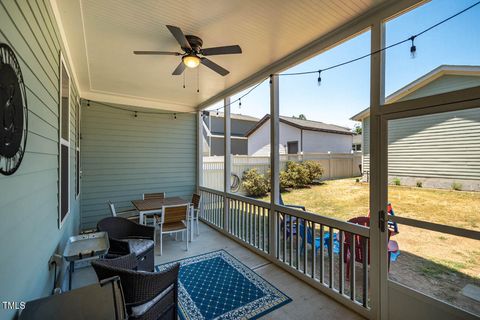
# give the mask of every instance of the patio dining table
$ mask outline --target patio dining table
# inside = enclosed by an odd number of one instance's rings
[[[139,213],[139,223],[144,224],[145,215],[159,214],[163,206],[178,205],[189,205],[189,201],[179,197],[166,197],[162,199],[155,199],[135,200],[131,201],[132,203]]]

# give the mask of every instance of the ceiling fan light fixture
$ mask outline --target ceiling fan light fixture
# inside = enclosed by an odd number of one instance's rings
[[[189,68],[197,68],[201,61],[199,57],[193,54],[191,54],[184,56],[182,59],[183,63]]]

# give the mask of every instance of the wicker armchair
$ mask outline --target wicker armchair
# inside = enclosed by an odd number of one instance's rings
[[[98,231],[106,231],[109,236],[110,245],[109,254],[124,255],[131,253],[135,253],[137,258],[139,270],[150,271],[154,271],[154,238],[155,228],[141,225],[127,219],[119,217],[107,217],[98,222],[97,227]]]
[[[177,319],[178,289],[178,281],[179,263],[168,270],[158,273],[136,271],[137,263],[134,253],[113,259],[101,259],[91,262],[99,280],[119,275],[124,293],[127,310],[129,314],[129,319]]]

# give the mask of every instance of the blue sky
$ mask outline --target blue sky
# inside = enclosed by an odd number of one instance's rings
[[[351,127],[356,123],[348,119],[369,105],[370,88],[369,81],[370,73],[369,58],[323,73],[321,86],[316,85],[318,74],[299,76],[280,77],[280,114],[287,116],[305,114],[307,119]],[[409,42],[387,50],[386,57],[386,96],[442,64],[480,65],[480,4],[469,11],[424,34],[416,39],[417,55],[415,59],[410,58],[410,46]],[[476,2],[477,0],[434,0],[386,23],[386,45],[394,43],[409,37]],[[291,72],[317,70],[363,55],[370,52],[370,32],[368,31],[286,71]],[[261,117],[269,112],[269,86],[267,80],[249,95],[243,99],[241,109],[236,102],[232,107],[232,112]],[[232,101],[242,95],[244,91],[233,97]]]

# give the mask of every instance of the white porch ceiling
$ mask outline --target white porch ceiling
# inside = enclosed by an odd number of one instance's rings
[[[189,110],[235,84],[351,20],[363,14],[385,0],[298,0],[294,1],[278,0],[205,0],[201,1],[155,0],[134,1],[130,0],[52,0],[64,32],[71,61],[74,67],[82,98],[101,101],[180,111]],[[179,45],[164,25],[168,24],[178,26],[187,34],[197,35],[203,39],[205,47],[239,44],[244,52],[240,55],[212,56],[211,60],[231,71],[225,78],[204,67],[200,66],[200,93],[196,92],[196,70],[186,70],[186,89],[182,87],[183,77],[170,75],[180,61],[180,57],[170,56],[134,56],[132,50],[150,50],[179,51]]]

